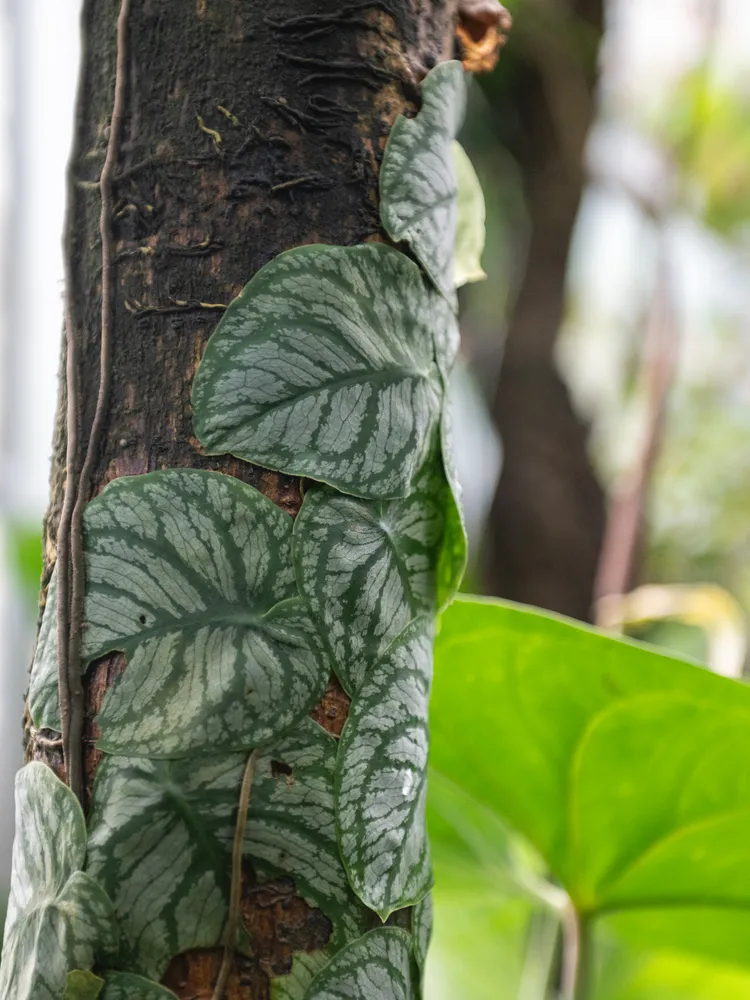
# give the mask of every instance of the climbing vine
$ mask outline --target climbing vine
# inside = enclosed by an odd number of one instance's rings
[[[119,650],[128,662],[97,713],[99,762],[87,822],[73,791],[42,764],[27,764],[17,781],[18,829],[0,991],[19,1000],[172,997],[159,983],[175,954],[224,944],[224,960],[213,996],[222,997],[235,952],[250,953],[254,945],[239,917],[243,858],[262,879],[284,874],[331,925],[316,951],[296,954],[290,974],[271,981],[275,1000],[314,1000],[355,995],[392,1000],[417,999],[430,931],[432,877],[425,822],[427,718],[435,614],[452,600],[464,570],[466,544],[451,457],[445,395],[458,344],[456,284],[482,276],[483,201],[468,160],[454,139],[466,105],[464,75],[459,62],[438,65],[423,81],[423,108],[414,120],[399,119],[388,141],[380,178],[382,224],[395,245],[309,246],[288,250],[261,269],[227,310],[206,348],[192,392],[195,432],[207,454],[225,454],[304,479],[304,501],[296,521],[251,487],[218,473],[176,468],[115,480],[80,512],[86,589],[73,683],[67,634],[74,614],[68,564],[57,562],[39,635],[29,691],[29,713],[35,729],[64,733],[68,761],[81,752],[70,719],[82,673],[94,659]],[[341,739],[329,735],[308,716],[334,672],[352,701]]]

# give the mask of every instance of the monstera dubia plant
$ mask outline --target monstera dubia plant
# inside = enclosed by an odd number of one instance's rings
[[[457,285],[480,276],[484,202],[470,164],[455,140],[467,97],[462,63],[440,60],[452,22],[451,3],[425,14],[373,2],[329,13],[299,2],[277,19],[256,3],[198,3],[167,26],[165,3],[84,4],[86,38],[104,38],[104,53],[85,62],[71,189],[67,260],[65,469],[58,476],[48,547],[49,581],[27,699],[27,763],[16,780],[18,824],[0,982],[0,995],[23,1000],[262,996],[292,1000],[353,996],[406,1000],[419,996],[430,930],[432,873],[425,823],[428,705],[436,614],[452,600],[464,570],[466,547],[444,401],[458,346]],[[237,264],[223,259],[263,232],[264,213],[299,215],[298,192],[306,190],[316,239],[296,240],[283,219],[274,235],[289,245],[237,279]],[[318,216],[341,199],[346,184],[368,199],[339,224],[339,239]],[[194,79],[195,56],[244,64],[218,72],[221,93]],[[243,237],[231,246],[197,221],[221,192],[221,207],[210,218]],[[176,380],[179,408],[147,388],[155,370]],[[99,266],[86,270],[87,224],[98,216]],[[111,100],[105,128],[89,106],[103,77]],[[231,271],[232,301],[216,301],[215,283],[224,266]],[[163,37],[182,28],[187,52],[165,56]],[[176,177],[182,167],[194,174],[192,215]],[[101,372],[95,402],[82,375],[94,356]],[[323,56],[333,34],[360,58]],[[263,32],[282,70],[271,88]],[[243,77],[251,32],[256,93]],[[164,437],[174,442],[172,464],[153,459]],[[93,330],[85,290],[102,305]],[[213,309],[223,316],[202,350]],[[176,288],[186,261],[193,269],[184,291]],[[394,54],[410,61],[395,73]]]

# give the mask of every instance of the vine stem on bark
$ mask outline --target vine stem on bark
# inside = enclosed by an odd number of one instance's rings
[[[99,385],[95,412],[80,476],[75,475],[78,442],[79,400],[78,357],[71,305],[66,305],[67,369],[67,444],[64,514],[61,524],[58,554],[59,593],[58,648],[64,754],[68,783],[79,801],[83,801],[84,787],[83,754],[84,708],[84,688],[80,670],[85,579],[83,528],[83,512],[89,497],[92,474],[102,440],[107,414],[111,376],[111,345],[114,321],[113,294],[113,236],[111,222],[114,209],[113,177],[117,162],[125,108],[128,22],[131,0],[121,0],[117,29],[117,49],[113,107],[107,151],[99,182],[101,201],[100,229],[102,274]],[[68,303],[72,294],[72,274],[69,274],[71,286],[66,293]]]

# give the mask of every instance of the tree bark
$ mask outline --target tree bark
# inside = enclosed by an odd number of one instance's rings
[[[563,316],[565,284],[570,243],[584,185],[583,148],[593,116],[596,54],[602,26],[602,0],[532,0],[516,19],[513,41],[496,74],[484,83],[492,98],[496,132],[522,168],[532,236],[524,276],[509,322],[503,363],[492,411],[504,444],[503,468],[490,519],[485,576],[490,593],[584,619],[590,618],[595,574],[605,520],[605,499],[586,456],[587,429],[575,414],[554,360],[554,345]]]
[[[345,5],[339,0],[133,0],[128,29],[126,113],[114,187],[115,319],[112,335],[112,378],[103,443],[95,465],[91,497],[115,478],[171,467],[211,468],[247,481],[293,515],[300,505],[300,482],[227,457],[204,457],[193,433],[189,391],[205,345],[225,307],[260,267],[287,248],[312,243],[352,244],[383,238],[379,224],[377,182],[384,142],[397,115],[417,110],[418,85],[427,68],[452,55],[456,0],[380,0]],[[116,27],[121,0],[84,0],[83,16],[84,53],[71,170],[71,221],[66,243],[72,277],[69,293],[80,362],[82,452],[93,420],[99,377],[101,288],[100,199],[98,180],[104,158],[113,103]],[[241,911],[256,948],[253,960],[239,957],[226,997],[269,998],[269,976],[289,972],[292,951],[320,949],[331,932],[324,917],[297,897],[290,879],[260,885],[248,870]],[[98,761],[96,714],[105,692],[124,668],[124,657],[115,654],[91,665],[86,676],[86,793],[88,797]],[[164,981],[181,997],[208,996],[222,957],[218,949],[176,958]],[[54,566],[65,471],[65,388],[63,384],[54,445],[50,506],[46,524],[46,584]],[[340,733],[349,705],[343,692],[333,680],[314,717],[331,732]],[[27,759],[42,759],[62,774],[61,754],[27,730]]]

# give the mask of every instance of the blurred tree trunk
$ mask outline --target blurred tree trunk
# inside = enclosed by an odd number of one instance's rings
[[[525,0],[516,19],[512,40],[496,74],[484,82],[493,110],[493,122],[500,139],[517,161],[523,174],[531,227],[531,239],[525,275],[509,321],[504,359],[492,411],[505,448],[503,470],[491,514],[485,571],[489,592],[584,619],[590,616],[594,579],[604,525],[604,497],[586,456],[587,429],[573,412],[568,393],[554,365],[554,345],[562,317],[568,253],[585,179],[582,158],[585,140],[593,116],[597,50],[602,28],[602,0]]]
[[[356,244],[380,235],[377,178],[385,140],[398,113],[416,109],[418,85],[426,69],[452,54],[456,0],[394,0],[350,4],[349,13],[339,0],[134,0],[128,24],[126,114],[115,180],[115,318],[112,340],[112,379],[103,442],[93,475],[92,496],[115,478],[170,467],[214,469],[249,482],[293,515],[300,504],[299,481],[227,458],[205,458],[193,434],[189,391],[201,354],[222,310],[261,266],[286,249],[308,243]],[[65,245],[72,273],[71,302],[80,360],[82,449],[92,423],[99,379],[101,276],[98,185],[112,113],[119,0],[85,0],[83,12],[84,55],[71,172],[71,222]],[[254,958],[239,958],[226,996],[268,1000],[269,976],[289,972],[292,952],[321,948],[331,931],[325,918],[297,896],[290,878],[259,886],[251,873],[245,881],[242,913],[253,940]],[[92,748],[101,698],[123,668],[123,657],[114,654],[94,664],[86,675],[87,799],[100,756]],[[178,956],[166,982],[181,997],[209,996],[221,962],[221,950]],[[65,390],[63,386],[54,449],[50,508],[46,528],[46,582],[54,566],[65,469]],[[340,732],[349,706],[343,691],[332,683],[315,717],[331,731]],[[27,732],[27,755],[62,770],[61,753]]]

